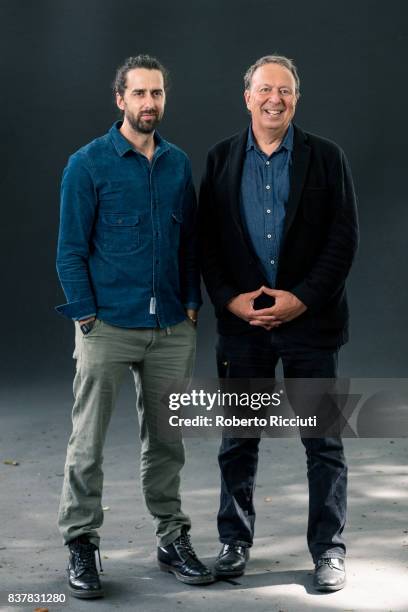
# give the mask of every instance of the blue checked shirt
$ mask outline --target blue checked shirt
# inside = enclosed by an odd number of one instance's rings
[[[276,278],[285,217],[285,209],[289,194],[290,186],[290,168],[293,146],[293,127],[291,123],[286,134],[277,150],[268,156],[258,148],[250,125],[248,132],[248,138],[244,162],[241,186],[241,213],[247,233],[255,252],[259,259],[270,287],[275,288]]]

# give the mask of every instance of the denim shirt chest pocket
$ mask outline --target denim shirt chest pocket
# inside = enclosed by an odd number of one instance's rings
[[[140,217],[138,214],[126,212],[101,212],[98,225],[98,232],[101,239],[102,248],[106,253],[119,254],[128,254],[137,251],[140,241],[139,231]]]
[[[101,181],[102,184],[98,186],[98,200],[103,205],[112,206],[120,204],[120,202],[124,202],[136,199],[144,195],[144,186],[137,181],[133,181],[128,179],[116,180],[110,180]]]

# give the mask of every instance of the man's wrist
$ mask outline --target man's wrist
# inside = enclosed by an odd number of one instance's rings
[[[80,325],[83,324],[90,322],[95,321],[96,317],[96,315],[92,315],[84,318],[78,319],[78,322]]]
[[[198,310],[190,308],[187,308],[186,311],[186,315],[191,322],[195,324],[197,323],[198,317]]]

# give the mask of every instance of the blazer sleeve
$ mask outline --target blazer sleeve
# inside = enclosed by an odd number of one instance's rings
[[[183,306],[187,309],[199,310],[202,303],[200,287],[200,277],[198,257],[197,234],[197,199],[193,181],[190,161],[186,157],[185,168],[185,185],[183,197],[182,212],[182,220],[179,253],[180,289]]]
[[[225,276],[221,249],[222,239],[221,228],[217,225],[216,202],[214,195],[214,154],[210,151],[207,157],[205,170],[202,178],[199,195],[198,222],[200,265],[205,285],[209,296],[215,308],[216,314],[220,314],[227,303],[240,292],[230,284]]]
[[[334,212],[324,247],[313,267],[305,279],[291,290],[311,311],[319,311],[336,293],[343,286],[350,269],[358,247],[359,236],[356,197],[350,167],[343,151],[338,149],[336,157],[329,170],[329,181]]]

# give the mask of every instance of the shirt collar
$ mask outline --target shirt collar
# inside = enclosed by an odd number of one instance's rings
[[[113,143],[116,150],[119,156],[124,156],[128,151],[137,152],[129,141],[119,131],[123,121],[116,121],[111,128],[109,132]],[[160,154],[169,148],[167,143],[160,135],[156,130],[154,133],[154,139],[156,146],[154,156]]]
[[[292,123],[290,123],[286,133],[282,141],[279,146],[274,153],[278,152],[282,148],[286,148],[290,153],[293,149],[293,132],[294,132]],[[257,149],[259,152],[259,148],[254,137],[252,127],[252,123],[248,129],[248,137],[247,142],[246,151],[253,149]]]

